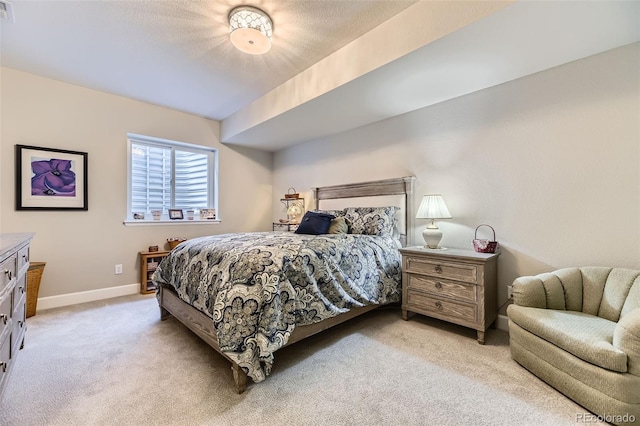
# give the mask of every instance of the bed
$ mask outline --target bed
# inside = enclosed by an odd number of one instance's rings
[[[413,216],[413,176],[369,182],[313,188],[315,209],[348,219],[350,233],[311,235],[286,232],[259,232],[215,235],[191,239],[180,244],[161,263],[152,278],[156,286],[162,321],[171,314],[231,362],[236,391],[241,394],[246,388],[249,378],[260,383],[269,374],[274,362],[274,353],[279,349],[383,305],[400,301],[401,279],[399,246],[412,243]]]

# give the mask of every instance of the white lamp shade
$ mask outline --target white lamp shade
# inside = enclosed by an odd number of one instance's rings
[[[417,212],[416,218],[421,219],[449,219],[452,217],[444,201],[443,197],[439,194],[434,194],[432,195],[425,195],[422,200]]]

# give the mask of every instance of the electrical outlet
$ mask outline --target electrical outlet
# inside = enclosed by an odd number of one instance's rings
[[[123,270],[123,268],[122,264],[116,264],[114,270],[114,274],[122,274]]]
[[[507,285],[507,291],[508,299],[512,299],[513,297],[513,286],[509,285],[508,287]]]

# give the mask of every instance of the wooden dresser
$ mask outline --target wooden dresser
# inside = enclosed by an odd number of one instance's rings
[[[29,266],[29,245],[33,234],[0,234],[0,398],[1,398],[10,373],[15,363],[16,356],[23,345],[26,329],[26,276]]]
[[[497,318],[497,262],[498,254],[487,254],[461,249],[435,250],[422,247],[408,247],[400,250],[402,254],[402,318],[407,321],[409,312],[414,312],[447,321],[477,330],[477,339],[480,344],[484,344],[485,331]]]

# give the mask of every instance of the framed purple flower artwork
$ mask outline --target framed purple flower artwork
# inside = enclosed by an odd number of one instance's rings
[[[21,145],[16,145],[16,210],[88,210],[87,160],[88,154],[81,152],[65,150]]]

